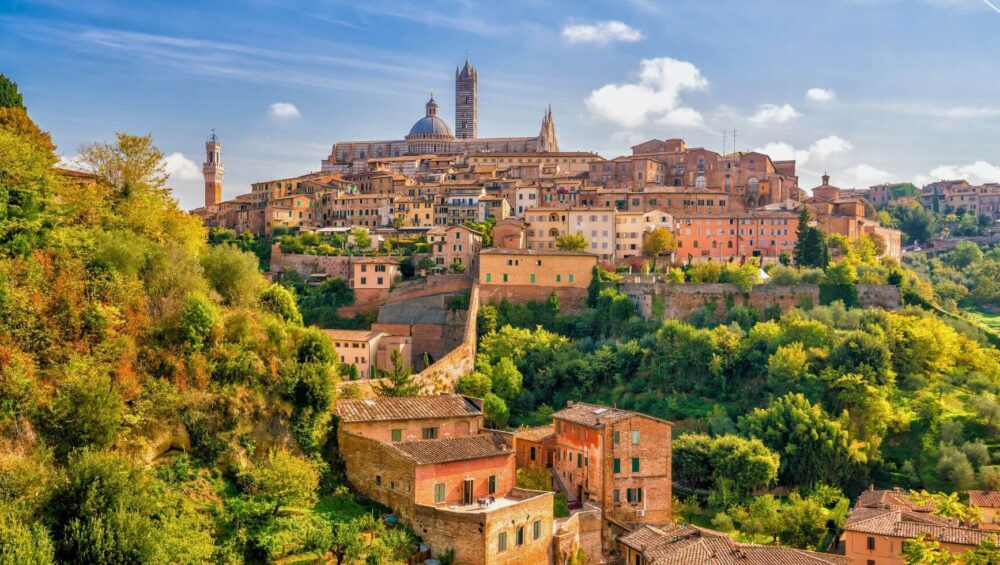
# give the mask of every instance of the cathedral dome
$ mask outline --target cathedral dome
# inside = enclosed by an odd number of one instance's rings
[[[409,136],[421,135],[426,136],[433,136],[454,137],[448,125],[440,118],[436,116],[426,116],[416,122],[412,127],[409,133]]]
[[[426,112],[425,116],[416,122],[412,127],[406,138],[417,136],[421,137],[442,138],[446,138],[453,139],[454,137],[450,128],[442,119],[437,116],[438,105],[432,96],[425,106]]]

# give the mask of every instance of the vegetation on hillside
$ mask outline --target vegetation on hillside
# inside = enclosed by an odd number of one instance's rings
[[[182,212],[170,196],[161,156],[149,136],[118,135],[113,143],[95,143],[80,148],[81,163],[94,174],[92,179],[59,172],[51,143],[18,106],[10,106],[10,83],[0,76],[0,81],[0,194],[0,563],[181,563],[265,561],[289,555],[322,554],[333,548],[355,561],[394,562],[410,555],[413,537],[403,529],[387,530],[371,516],[381,510],[354,500],[341,486],[330,419],[338,375],[330,340],[304,324],[292,293],[263,279],[255,256],[236,245],[208,245],[201,221]]]

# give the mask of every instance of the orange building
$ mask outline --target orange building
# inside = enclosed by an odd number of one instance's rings
[[[888,508],[853,508],[850,513],[843,529],[842,540],[846,557],[850,565],[905,565],[903,549],[906,542],[917,538],[921,534],[929,534],[939,541],[941,546],[954,553],[960,553],[975,548],[997,534],[991,531],[956,526],[944,519],[930,513]]]
[[[340,362],[354,367],[354,374],[361,379],[375,378],[379,369],[390,370],[394,368],[391,355],[393,351],[400,351],[402,363],[410,365],[411,361],[412,338],[408,336],[392,336],[384,332],[365,330],[328,329],[323,331],[330,337]]]
[[[634,524],[662,524],[672,520],[671,423],[631,411],[569,401],[568,407],[553,414],[555,441],[554,476],[567,492],[570,500],[595,504],[603,513],[604,518],[626,531]],[[604,533],[610,545],[612,529]]]
[[[505,299],[522,302],[530,300],[546,300],[553,292],[559,297],[563,306],[571,309],[579,306],[585,298],[597,261],[597,256],[589,253],[571,251],[491,248],[481,251],[479,259],[479,279],[481,299],[484,303]]]
[[[971,507],[978,509],[980,512],[980,520],[979,524],[980,528],[996,531],[1000,531],[1000,491],[988,491],[973,490],[968,492]]]
[[[428,231],[427,236],[428,241],[431,245],[432,257],[436,265],[444,270],[450,269],[453,264],[463,265],[468,273],[475,273],[477,267],[479,251],[482,245],[482,234],[463,224],[446,227],[437,226]]]
[[[783,252],[792,255],[797,237],[798,214],[788,211],[778,211],[758,210],[756,211],[719,214],[675,214],[674,219],[674,233],[677,246],[674,254],[678,261],[712,259],[710,260],[726,261],[733,258],[756,257],[777,259]]]

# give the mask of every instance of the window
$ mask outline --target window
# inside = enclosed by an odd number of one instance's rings
[[[486,277],[485,278],[486,282],[491,282],[491,273],[486,273]]]
[[[640,471],[640,467],[639,458],[637,457],[632,457],[631,460],[631,468],[633,473],[636,473]]]
[[[496,494],[497,490],[497,475],[490,475],[488,478],[488,494]]]
[[[620,489],[614,489],[613,494],[613,502],[615,503],[619,503],[621,502]]]
[[[616,445],[620,445],[620,431],[614,431],[613,434],[613,444]]]
[[[867,537],[867,549],[870,550],[874,550],[875,548],[875,538],[873,537]]]
[[[538,540],[541,536],[541,521],[539,520],[534,521],[532,526],[533,532],[533,540]]]
[[[536,458],[536,449],[535,447],[531,447],[530,450],[530,458],[533,462]]]
[[[620,458],[614,458],[613,461],[613,473],[617,474],[621,473],[621,462]]]
[[[502,279],[503,277],[503,282],[508,282],[508,274],[506,273],[504,273]]]
[[[562,275],[558,274],[556,276],[556,282],[561,282],[561,276]]]
[[[569,274],[568,277],[568,279],[570,283],[574,282],[574,276],[573,274]]]
[[[498,536],[498,551],[505,551],[507,548],[507,532],[500,532]]]
[[[517,528],[516,533],[516,545],[519,546],[523,545],[525,540],[524,537],[524,530],[523,526]]]
[[[422,438],[426,440],[429,439],[437,439],[438,433],[438,428],[434,427],[428,427],[422,429]]]
[[[582,468],[582,455],[581,453],[577,453],[577,466],[578,468]]]
[[[639,430],[633,430],[632,433],[632,443],[633,445],[637,445],[639,444],[639,440],[640,434]]]
[[[867,560],[867,565],[875,565],[875,560]]]
[[[382,482],[382,480],[381,475],[375,475],[375,484],[378,486],[380,486]]]
[[[536,278],[534,273],[533,273],[531,274],[530,275],[530,281],[531,283],[535,283]]]
[[[402,429],[392,429],[391,432],[391,441],[396,442],[398,442],[402,440]]]

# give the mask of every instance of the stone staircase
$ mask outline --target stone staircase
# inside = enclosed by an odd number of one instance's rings
[[[568,488],[565,484],[554,467],[549,469],[550,473],[552,476],[552,483],[554,488],[565,493],[567,497],[567,502],[570,503],[579,502],[577,499],[576,494],[573,490]]]

